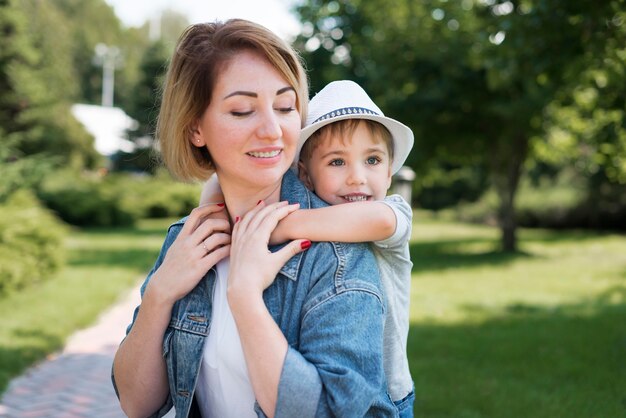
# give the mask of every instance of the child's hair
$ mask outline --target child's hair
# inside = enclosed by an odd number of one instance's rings
[[[321,145],[323,139],[331,137],[340,139],[343,144],[346,138],[351,138],[354,132],[361,123],[365,124],[371,135],[384,143],[388,151],[390,157],[390,161],[393,161],[393,137],[387,128],[381,124],[372,120],[353,118],[340,120],[329,124],[322,127],[313,133],[304,143],[301,150],[299,158],[301,162],[308,162],[312,156],[313,152]]]

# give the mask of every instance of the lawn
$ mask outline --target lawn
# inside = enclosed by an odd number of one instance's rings
[[[418,213],[411,245],[413,269],[411,326],[408,351],[417,394],[416,416],[432,418],[517,417],[626,417],[626,239],[624,235],[566,231],[521,230],[521,253],[508,255],[493,252],[499,235],[492,228],[439,221],[426,214]]]
[[[0,394],[5,390],[10,379],[24,371],[29,366],[61,348],[66,338],[73,332],[94,322],[99,314],[113,303],[126,291],[144,277],[156,258],[170,220],[141,221],[137,228],[119,229],[89,229],[73,231],[65,244],[68,249],[68,261],[66,267],[47,280],[4,298],[0,299]]]
[[[427,213],[416,213],[411,251],[414,264],[413,275],[411,325],[408,350],[417,393],[416,416],[427,418],[574,417],[626,417],[626,239],[624,235],[569,231],[521,230],[520,253],[504,255],[495,251],[499,233],[493,228],[455,223],[438,219]],[[20,373],[32,363],[61,348],[66,337],[74,331],[93,322],[99,314],[146,274],[158,252],[169,220],[143,221],[137,229],[77,230],[68,240],[69,258],[67,267],[48,281],[0,301],[0,393],[4,390],[10,378]]]

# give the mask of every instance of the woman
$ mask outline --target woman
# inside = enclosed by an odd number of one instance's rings
[[[218,175],[225,201],[195,209],[188,217],[172,225],[156,263],[142,287],[142,302],[114,359],[113,380],[123,409],[130,417],[162,416],[174,405],[177,417],[214,416],[398,416],[386,393],[382,367],[382,332],[384,305],[376,264],[366,245],[294,241],[282,247],[268,247],[269,236],[279,220],[298,207],[312,208],[324,205],[289,172],[306,109],[307,86],[305,73],[295,52],[266,28],[240,19],[223,23],[193,25],[181,36],[167,73],[157,130],[164,162],[173,173],[184,180],[205,180],[214,172]],[[210,216],[228,208],[228,221]]]

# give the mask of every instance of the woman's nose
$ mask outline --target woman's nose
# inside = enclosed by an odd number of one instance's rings
[[[260,123],[258,129],[258,136],[263,139],[276,140],[282,136],[282,129],[280,125],[279,120],[273,110],[261,113],[261,118]]]

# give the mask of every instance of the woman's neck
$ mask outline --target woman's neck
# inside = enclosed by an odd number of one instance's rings
[[[220,184],[231,221],[234,222],[237,217],[241,217],[257,205],[260,200],[264,201],[267,204],[278,202],[280,198],[281,182],[280,182],[264,188],[254,189],[235,184]]]

